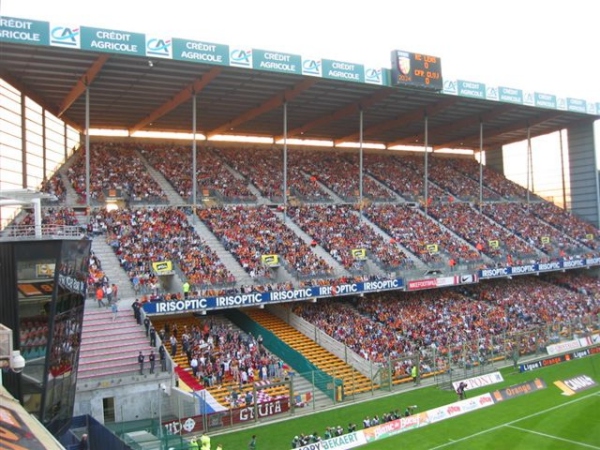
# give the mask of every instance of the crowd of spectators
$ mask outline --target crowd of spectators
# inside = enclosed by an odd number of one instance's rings
[[[534,202],[527,205],[527,210],[540,219],[587,247],[594,250],[600,249],[600,240],[599,231],[596,227],[576,216],[570,212],[555,205],[549,202]]]
[[[214,286],[235,284],[235,279],[216,255],[188,222],[186,213],[181,208],[169,208],[157,207],[131,210],[127,209],[109,211],[104,208],[94,212],[96,219],[103,223],[106,230],[106,239],[115,252],[123,269],[127,271],[136,293],[148,293],[157,294],[161,287],[153,271],[152,262],[169,261],[179,265],[188,281],[198,291],[209,285]]]
[[[69,207],[41,207],[41,224],[47,226],[55,225],[56,226],[78,226],[79,224],[74,209]],[[27,212],[20,222],[19,225],[23,227],[33,227],[35,224],[35,216],[33,210],[27,210]]]
[[[527,190],[523,187],[508,179],[498,172],[485,165],[481,167],[483,174],[483,186],[488,188],[501,195],[503,198],[511,200],[525,200],[527,197]],[[480,179],[480,165],[475,159],[457,158],[446,158],[443,163],[450,165],[457,171],[479,183]]]
[[[299,236],[286,226],[284,222],[274,214],[268,206],[249,207],[239,206],[228,206],[221,208],[211,208],[198,211],[198,215],[221,241],[225,248],[235,256],[239,263],[253,278],[270,276],[271,269],[263,264],[261,259],[262,255],[277,255],[286,266],[302,277],[327,278],[332,276],[333,270],[329,264],[313,252],[311,247],[302,241]]]
[[[468,203],[452,203],[450,204],[433,204],[427,209],[428,214],[468,242],[478,250],[498,262],[502,259],[502,265],[506,265],[508,259],[517,265],[521,259],[529,261],[537,257],[536,249],[527,242],[481,214]]]
[[[427,264],[438,263],[450,264],[464,262],[481,261],[480,253],[468,244],[457,239],[450,233],[440,227],[438,223],[422,213],[420,209],[412,208],[403,204],[396,205],[388,204],[371,204],[362,211],[369,219],[381,228],[397,242]]]
[[[600,299],[600,282],[598,278],[575,272],[552,272],[544,275],[544,278],[555,284],[584,295],[596,299]]]
[[[494,203],[482,205],[482,213],[486,215],[515,235],[528,242],[529,245],[536,248],[553,257],[563,256],[566,254],[570,255],[581,253],[582,247],[572,238],[555,228],[542,221],[528,211],[527,204],[523,203]]]
[[[196,149],[196,169],[197,191],[198,197],[203,196],[215,195],[219,197],[225,202],[256,202],[256,197],[248,187],[248,181],[241,177],[237,177],[228,169],[228,165],[216,154],[216,150],[208,147],[201,146]],[[190,201],[193,194],[193,161],[192,148],[188,146],[170,146],[146,145],[139,150],[155,169],[156,169],[169,181],[179,195],[186,200]]]
[[[452,195],[462,200],[471,201],[478,200],[480,189],[479,183],[455,170],[448,164],[446,158],[437,158],[431,157],[428,161],[428,179]],[[424,159],[414,156],[407,156],[402,158],[402,162],[414,170],[424,174]],[[484,186],[482,191],[484,201],[494,201],[501,200],[501,196],[497,193]]]
[[[40,187],[40,191],[44,193],[56,196],[57,202],[62,204],[66,198],[66,188],[61,176],[57,171],[50,179],[44,181]]]
[[[42,206],[40,211],[41,215],[41,231],[43,235],[52,235],[56,236],[65,234],[65,227],[78,227],[79,223],[72,208],[64,206],[56,206],[48,207]],[[13,223],[3,231],[8,236],[16,237],[23,236],[32,236],[36,234],[35,221],[35,215],[33,209],[27,207],[23,214],[16,218]]]
[[[231,390],[227,400],[232,408],[250,406],[256,401],[261,402],[262,398],[253,399],[247,395],[252,392],[253,383],[261,381],[266,387],[272,379],[283,377],[284,369],[283,361],[268,351],[263,344],[262,336],[255,336],[235,328],[227,321],[196,318],[192,325],[183,325],[173,322],[165,321],[157,332],[161,340],[169,350],[172,356],[176,356],[180,353],[186,357],[193,376],[206,387],[221,386],[230,386]]]
[[[399,246],[391,244],[374,231],[372,227],[365,223],[350,205],[314,205],[288,208],[288,215],[298,226],[314,240],[314,244],[322,246],[327,251],[342,265],[350,271],[359,271],[363,269],[364,260],[355,256],[352,251],[356,249],[365,249],[369,257],[386,269],[395,268],[406,268],[412,266],[412,262]]]
[[[425,196],[424,188],[424,175],[418,166],[412,168],[403,163],[403,157],[394,155],[385,155],[374,153],[364,155],[364,163],[365,171],[397,193],[407,201],[417,201]],[[428,196],[436,198],[446,197],[447,193],[434,184],[430,182],[428,184]]]
[[[581,275],[562,274],[559,286],[556,279],[539,277],[518,277],[512,280],[491,280],[457,288],[414,292],[386,292],[348,299],[328,299],[313,303],[297,303],[291,306],[292,311],[335,339],[343,343],[365,359],[378,363],[394,360],[395,377],[408,377],[415,353],[419,352],[428,366],[421,366],[421,374],[443,366],[448,357],[455,364],[474,364],[482,358],[510,355],[515,345],[523,356],[541,351],[548,344],[554,342],[565,327],[584,333],[589,333],[600,312],[600,282],[595,278],[580,279]]]
[[[283,159],[283,152],[279,150],[246,148],[247,149],[217,149],[218,154],[230,165],[247,179],[260,191],[261,195],[272,200],[281,200],[283,196],[283,174],[284,170]],[[332,200],[319,186],[315,177],[307,175],[296,165],[288,164],[286,179],[288,193],[306,202],[327,202]],[[295,151],[290,150],[290,154]],[[248,164],[249,160],[253,164]]]
[[[131,143],[95,143],[90,146],[90,168],[89,172],[90,190],[90,202],[103,203],[108,196],[119,196],[131,202],[142,203],[167,203],[167,196],[157,182],[149,173],[137,150],[139,144]],[[77,152],[75,161],[68,169],[68,179],[79,196],[81,203],[85,203],[86,187],[86,151],[83,147]]]
[[[330,150],[320,151],[298,150],[289,154],[290,165],[298,167],[305,173],[324,185],[345,201],[350,202],[356,202],[359,198],[360,190],[359,181],[360,177],[358,159],[347,152],[334,151]],[[396,199],[393,193],[379,184],[368,175],[363,177],[363,198],[373,201],[392,201]]]

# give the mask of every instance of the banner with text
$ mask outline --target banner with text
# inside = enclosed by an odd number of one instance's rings
[[[596,266],[600,265],[600,257],[594,257],[594,258],[566,260],[562,261],[557,261],[545,263],[538,263],[518,266],[506,267],[501,267],[479,270],[479,278],[481,279],[498,278],[516,275],[521,275],[532,274],[540,272],[555,271],[566,269],[572,269]]]
[[[233,308],[291,301],[305,300],[322,297],[343,296],[389,290],[398,290],[403,288],[403,281],[400,277],[396,279],[382,280],[324,286],[316,286],[285,291],[259,292],[181,300],[150,302],[143,305],[144,311],[148,314],[164,314],[182,312],[188,312],[205,310]]]

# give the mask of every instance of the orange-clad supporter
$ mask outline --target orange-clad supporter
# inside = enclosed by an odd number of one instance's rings
[[[316,278],[331,277],[334,270],[290,229],[266,206],[251,207],[247,206],[228,206],[221,208],[208,208],[198,212],[199,216],[219,239],[226,249],[232,253],[250,276],[256,279],[269,279],[273,276],[270,268],[262,264],[261,255],[276,254],[289,269],[296,272],[302,276],[307,276]]]
[[[167,199],[166,195],[148,171],[144,163],[138,154],[139,143],[110,143],[93,143],[90,148],[90,192],[91,200],[104,201],[109,193],[113,191],[133,202],[139,202],[166,203]],[[84,197],[86,192],[86,153],[84,147],[75,155],[75,162],[67,169],[67,175],[73,187],[77,193]]]
[[[415,293],[395,292],[372,294],[363,298],[322,300],[315,304],[302,302],[292,305],[292,311],[351,348],[364,358],[376,362],[382,362],[414,353],[417,349],[435,347],[440,355],[453,355],[457,358],[468,348],[472,358],[480,356],[503,355],[507,348],[504,339],[512,335],[518,336],[521,353],[535,353],[556,337],[549,334],[551,324],[557,322],[559,331],[567,324],[578,324],[578,331],[590,331],[600,308],[600,282],[596,278],[567,274],[553,274],[546,277],[521,277],[510,280],[496,280],[464,287],[460,290],[434,290]],[[395,368],[406,375],[407,364]]]

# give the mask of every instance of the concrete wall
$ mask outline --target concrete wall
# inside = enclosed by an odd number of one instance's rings
[[[600,228],[599,188],[598,171],[597,167],[593,121],[581,123],[568,129],[568,143],[570,178],[571,204],[571,211],[578,216]]]
[[[103,403],[103,399],[114,397],[114,408],[115,422],[129,421],[147,419],[158,418],[158,406],[160,401],[162,417],[173,416],[177,411],[173,410],[171,398],[172,390],[171,386],[166,383],[167,387],[166,392],[159,388],[159,383],[154,381],[145,383],[141,376],[139,382],[135,383],[113,386],[106,386],[101,382],[93,382],[97,388],[91,390],[77,391],[73,416],[89,414],[101,423],[105,423],[105,417]]]
[[[503,175],[504,175],[504,168],[503,153],[502,149],[494,149],[490,150],[485,150],[485,160],[486,166]]]

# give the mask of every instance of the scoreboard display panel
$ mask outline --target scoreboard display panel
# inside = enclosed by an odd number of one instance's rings
[[[441,58],[434,56],[408,52],[400,50],[394,50],[392,53],[392,81],[393,85],[402,85],[441,91],[443,88],[443,82],[441,64]]]

